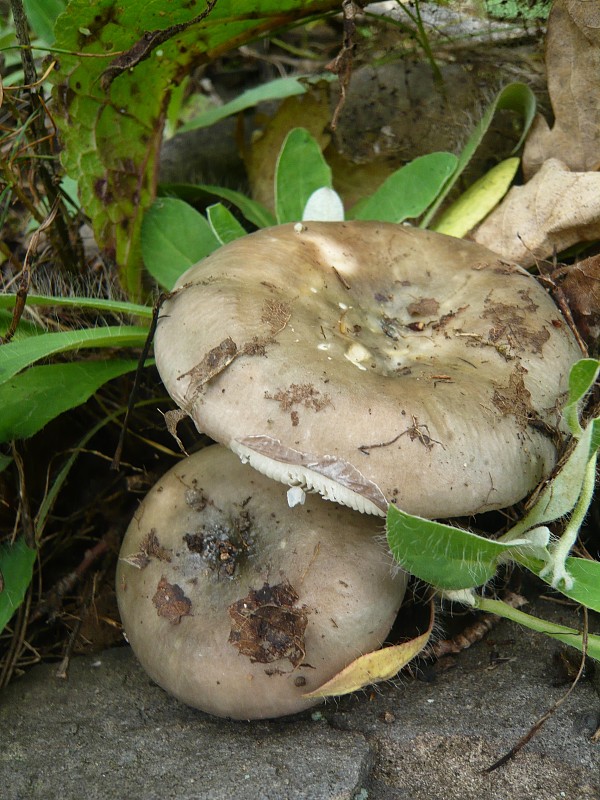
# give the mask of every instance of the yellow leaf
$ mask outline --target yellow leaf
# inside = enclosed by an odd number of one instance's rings
[[[430,637],[433,623],[433,612],[429,629],[423,634],[403,644],[388,647],[362,656],[352,662],[328,681],[315,690],[303,696],[307,698],[321,698],[344,695],[358,690],[372,684],[391,679],[408,663],[424,649]]]
[[[438,232],[460,238],[464,236],[486,217],[505,195],[519,166],[519,158],[513,157],[501,162],[469,187],[442,215],[432,229]]]

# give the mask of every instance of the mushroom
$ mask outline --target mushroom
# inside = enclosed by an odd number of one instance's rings
[[[226,245],[187,271],[162,309],[154,343],[157,365],[168,392],[201,430],[270,477],[294,487],[290,502],[299,502],[304,488],[359,510],[383,516],[390,501],[408,512],[430,518],[457,517],[505,507],[523,499],[553,468],[566,431],[560,429],[560,407],[566,395],[569,369],[579,356],[577,344],[554,302],[530,274],[478,244],[386,222],[299,222],[262,230]]]
[[[123,541],[117,571],[117,598],[126,635],[142,666],[158,684],[185,703],[213,714],[238,719],[270,718],[297,712],[319,702],[305,697],[357,657],[382,645],[405,593],[406,575],[395,568],[382,543],[373,540],[380,528],[378,521],[311,496],[301,508],[290,509],[278,485],[246,465],[225,448],[211,445],[177,464],[154,486],[136,512]]]

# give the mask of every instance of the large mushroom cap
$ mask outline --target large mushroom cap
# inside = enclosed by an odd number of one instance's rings
[[[508,506],[523,498],[554,467],[562,435],[557,430],[570,368],[580,355],[574,338],[549,295],[527,272],[477,244],[403,226],[372,222],[314,223],[268,228],[226,245],[182,275],[175,295],[163,305],[154,344],[158,368],[169,393],[194,420],[198,429],[237,452],[256,468],[285,483],[305,486],[357,509],[383,514],[390,500],[408,512],[431,518],[465,515]]]
[[[117,595],[125,632],[141,664],[157,683],[184,702],[214,714],[240,719],[275,717],[300,711],[319,701],[302,696],[323,684],[354,659],[381,646],[393,622],[406,586],[406,574],[392,568],[391,556],[372,538],[380,532],[378,521],[312,496],[302,508],[290,509],[280,486],[244,464],[226,448],[210,446],[179,463],[154,486],[134,516],[122,545],[117,572]]]

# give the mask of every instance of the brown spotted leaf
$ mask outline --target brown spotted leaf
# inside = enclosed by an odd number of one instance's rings
[[[276,28],[338,7],[338,0],[249,0],[241,4],[236,0],[219,0],[206,18],[189,25],[207,9],[205,0],[173,0],[153,4],[142,0],[72,0],[55,25],[57,69],[49,76],[54,84],[54,105],[52,113],[59,129],[63,145],[62,160],[67,173],[77,180],[83,208],[93,221],[96,238],[105,251],[116,260],[122,284],[132,298],[141,294],[141,272],[140,231],[143,214],[154,199],[163,126],[171,91],[193,67],[211,60],[247,41]],[[128,58],[132,68],[121,71]]]

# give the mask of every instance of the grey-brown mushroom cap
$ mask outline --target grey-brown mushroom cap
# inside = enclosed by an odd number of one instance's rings
[[[258,469],[283,482],[313,487],[327,497],[373,513],[385,513],[386,502],[394,502],[408,512],[430,518],[458,516],[505,507],[519,501],[553,469],[561,442],[560,407],[566,395],[570,367],[580,355],[575,339],[551,298],[532,276],[478,244],[403,226],[372,222],[314,223],[268,228],[224,246],[184,274],[173,297],[163,305],[155,339],[157,365],[168,392],[193,419],[198,429],[234,450]]]
[[[318,687],[357,657],[380,647],[393,623],[406,586],[406,574],[395,568],[379,536],[382,524],[376,519],[310,496],[304,506],[290,509],[280,486],[249,467],[226,448],[213,445],[180,462],[158,481],[139,507],[123,541],[117,571],[117,596],[125,633],[139,661],[154,681],[183,702],[213,714],[238,719],[270,718],[301,711],[319,702],[302,696]]]

